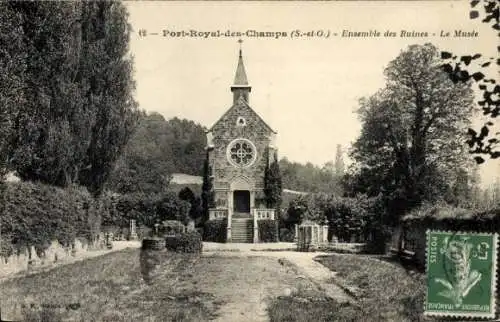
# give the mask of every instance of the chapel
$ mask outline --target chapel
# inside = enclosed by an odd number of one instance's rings
[[[250,106],[250,96],[252,88],[249,84],[243,60],[242,49],[240,48],[234,81],[230,88],[232,95],[232,104],[207,132],[207,155],[212,177],[215,208],[209,209],[209,219],[227,218],[227,242],[258,242],[258,221],[265,219],[275,219],[274,209],[266,209],[264,190],[264,178],[266,167],[277,158],[277,150],[275,145],[276,133]]]

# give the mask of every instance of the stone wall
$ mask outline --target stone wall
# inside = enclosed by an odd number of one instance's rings
[[[213,169],[214,181],[214,187],[216,190],[221,189],[229,189],[229,185],[232,179],[239,176],[249,178],[256,190],[261,190],[264,186],[264,172],[267,160],[267,150],[272,140],[273,132],[255,112],[245,103],[240,101],[223,115],[221,119],[216,123],[212,129],[214,149],[210,152],[210,163]],[[257,152],[257,157],[254,163],[250,166],[242,168],[238,168],[231,165],[227,159],[227,147],[231,141],[238,138],[249,139],[255,145]],[[245,118],[245,125],[236,125],[239,117]],[[273,151],[269,152],[273,155]]]
[[[19,254],[15,254],[8,257],[0,257],[0,279],[14,274],[32,270],[32,269],[37,268],[50,267],[58,264],[78,257],[96,249],[77,239],[75,239],[73,248],[65,247],[54,240],[41,256],[38,256],[33,245],[30,249],[26,249]]]

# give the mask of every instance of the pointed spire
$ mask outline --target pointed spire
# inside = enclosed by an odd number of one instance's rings
[[[248,103],[249,99],[249,94],[251,91],[251,86],[249,86],[247,77],[243,61],[242,52],[242,44],[243,40],[238,40],[240,45],[238,63],[235,76],[234,82],[231,88],[231,92],[233,92],[233,104],[239,103],[240,99]]]
[[[242,48],[241,48],[243,40],[242,41],[241,39],[237,41],[240,43],[239,55],[237,68],[234,81],[234,85],[240,85],[247,86],[248,82],[246,73],[243,61],[242,52]]]

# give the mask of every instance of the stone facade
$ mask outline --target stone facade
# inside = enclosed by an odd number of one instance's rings
[[[218,211],[213,213],[219,218],[221,214],[228,219],[228,236],[230,241],[231,218],[235,215],[245,218],[251,219],[253,209],[265,208],[263,192],[264,188],[264,177],[266,165],[274,160],[277,154],[275,144],[276,132],[249,106],[249,97],[251,88],[248,84],[240,50],[240,55],[234,84],[230,87],[233,94],[233,104],[212,127],[207,133],[208,151],[209,164],[211,168],[213,177],[214,197],[215,204]]]
[[[275,156],[274,149],[271,144],[275,134],[249,106],[245,102],[241,101],[230,108],[226,114],[212,127],[211,132],[213,137],[212,144],[213,148],[210,150],[209,155],[210,164],[214,178],[215,199],[216,205],[223,207],[228,207],[227,198],[223,191],[234,190],[248,190],[252,192],[262,191],[264,187],[264,172],[268,161],[269,163],[268,152],[271,157]],[[255,159],[249,166],[236,166],[230,162],[228,155],[228,148],[231,142],[238,139],[242,139],[249,140],[255,147]],[[238,125],[237,121],[243,119],[246,125]]]

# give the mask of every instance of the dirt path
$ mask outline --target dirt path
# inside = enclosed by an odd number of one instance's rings
[[[228,301],[219,310],[219,317],[216,321],[268,321],[265,302],[271,298],[283,295],[288,295],[299,289],[323,293],[327,296],[341,302],[352,300],[339,287],[331,282],[335,273],[312,259],[322,253],[306,253],[290,251],[277,251],[280,245],[226,244],[222,245],[210,244],[204,247],[204,257],[223,257],[255,259],[250,267],[247,262],[245,266],[231,265],[221,274],[223,287],[222,292],[227,293],[225,297]],[[263,251],[266,246],[274,247],[274,251]],[[281,245],[282,249],[290,249],[289,245]],[[211,291],[218,293],[222,290],[215,291],[211,285]]]
[[[220,263],[212,266],[209,262],[205,269],[207,274],[212,275],[218,275],[217,283],[210,282],[198,284],[202,291],[209,292],[222,301],[223,305],[219,309],[217,313],[218,317],[215,321],[267,321],[266,301],[272,298],[283,294],[295,285],[297,276],[294,271],[282,265],[276,260],[271,258],[249,257],[244,258],[231,256],[221,257],[215,255],[211,259]],[[210,269],[221,269],[221,260],[224,264],[225,271],[210,271]]]
[[[260,321],[268,321],[267,304],[279,296],[303,293],[330,297],[340,301],[348,300],[347,296],[332,283],[333,273],[312,259],[321,253],[302,253],[291,251],[277,251],[277,249],[289,249],[293,245],[267,244],[215,244],[204,245],[205,251],[201,257],[167,252],[154,252],[150,254],[133,248],[68,265],[63,265],[41,274],[34,274],[0,283],[0,293],[3,297],[19,303],[47,303],[65,306],[69,303],[78,303],[78,309],[62,312],[67,319],[77,318],[85,320],[96,319],[100,321],[111,315],[117,315],[116,321],[174,321]],[[16,305],[10,312],[16,314]],[[264,251],[272,247],[276,251]]]

